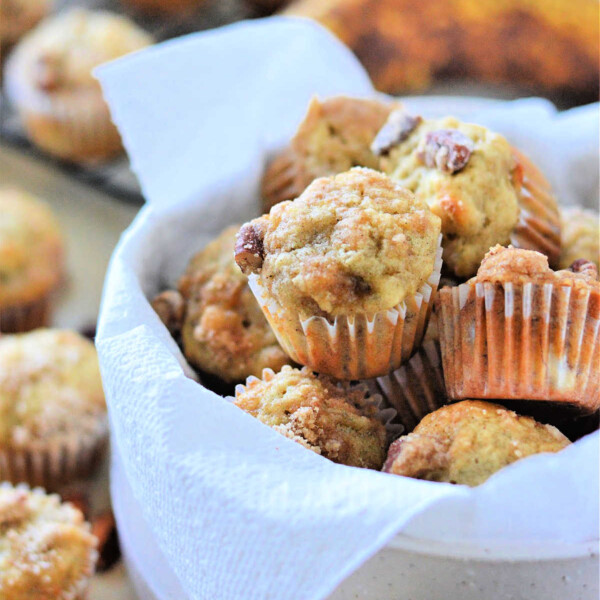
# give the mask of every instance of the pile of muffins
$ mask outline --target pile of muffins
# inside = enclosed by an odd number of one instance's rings
[[[108,437],[107,413],[97,357],[93,343],[74,331],[48,328],[55,301],[66,279],[64,236],[48,204],[18,189],[4,187],[0,192],[0,597],[15,600],[34,598],[41,600],[76,600],[84,598],[97,561],[97,539],[80,510],[41,489],[68,493],[94,473],[104,454]]]
[[[431,119],[407,113],[399,103],[336,96],[323,102],[314,98],[292,141],[268,165],[261,184],[265,214],[245,224],[228,228],[191,260],[176,289],[160,292],[152,306],[204,383],[259,421],[314,452],[337,463],[433,481],[477,485],[508,464],[535,453],[558,451],[596,426],[600,399],[600,329],[599,230],[597,214],[579,210],[560,211],[547,181],[534,164],[500,134],[453,118]]]

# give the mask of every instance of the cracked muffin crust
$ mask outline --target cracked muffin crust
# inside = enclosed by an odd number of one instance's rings
[[[420,479],[476,486],[484,482],[498,470],[524,457],[543,452],[557,452],[569,445],[569,440],[555,427],[539,423],[530,417],[521,416],[499,405],[480,401],[467,400],[443,407],[424,417],[411,434],[402,437],[391,444],[383,471],[390,473]]]
[[[84,521],[81,512],[68,503],[61,504],[58,496],[47,495],[40,489],[30,490],[23,486],[13,487],[7,484],[0,484],[0,597],[6,600],[84,600],[90,579],[93,574],[97,555],[95,538]]]
[[[250,379],[247,383],[236,388],[235,405],[285,436],[337,463],[380,470],[385,457],[387,433],[384,426],[378,418],[378,410],[363,387],[344,385],[326,376],[314,374],[309,368],[296,369],[285,365],[278,374],[265,372],[262,379]]]

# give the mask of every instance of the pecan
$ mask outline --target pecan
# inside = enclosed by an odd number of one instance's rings
[[[376,155],[387,155],[392,148],[407,139],[410,134],[417,126],[422,121],[422,117],[410,115],[402,109],[398,109],[391,112],[386,122],[377,134],[371,145],[371,151]]]
[[[179,292],[172,290],[167,290],[157,295],[152,301],[151,305],[163,323],[174,337],[179,333],[184,317],[185,301]]]
[[[92,519],[91,527],[91,531],[98,541],[98,561],[96,567],[98,572],[102,572],[111,568],[120,558],[120,551],[115,520],[112,512],[109,510],[100,514]]]
[[[568,269],[576,273],[581,273],[592,279],[598,279],[598,270],[596,265],[592,262],[583,258],[581,258],[574,261]]]
[[[235,248],[235,260],[238,265],[244,274],[256,273],[261,269],[264,259],[264,252],[263,239],[259,231],[250,223],[246,223],[240,230],[237,236]]]
[[[447,173],[454,173],[464,168],[468,162],[471,155],[474,149],[474,144],[472,140],[456,129],[446,129],[429,132],[425,137],[424,143],[418,153],[418,158],[427,166],[431,168],[437,168]]]

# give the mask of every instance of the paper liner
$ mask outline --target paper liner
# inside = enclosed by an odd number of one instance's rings
[[[507,283],[503,285],[477,282],[440,290],[436,303],[440,324],[440,341],[447,392],[450,398],[517,399],[561,402],[574,405],[584,412],[592,412],[600,408],[600,351],[599,342],[600,316],[600,293],[591,286],[576,286],[526,283],[522,284]]]
[[[537,167],[517,149],[513,148],[513,152],[517,165],[514,177],[514,182],[519,191],[519,197],[520,213],[518,222],[510,238],[510,243],[516,247],[541,252],[548,257],[550,266],[555,269],[558,265],[561,249],[561,223],[559,210],[557,202],[551,191],[551,186]]]
[[[268,165],[263,176],[261,184],[261,188],[263,199],[263,208],[265,212],[269,212],[272,207],[280,202],[297,198],[311,182],[312,178],[308,175],[303,167],[299,158],[292,148],[288,147],[275,157]]]
[[[18,448],[0,447],[0,479],[14,483],[26,483],[31,486],[38,486],[50,491],[58,491],[61,486],[76,480],[88,478],[102,459],[108,438],[108,426],[106,418],[101,418],[94,432],[66,434],[63,440],[47,442],[36,440],[26,447]]]
[[[341,380],[355,380],[368,379],[384,375],[397,368],[409,358],[422,341],[439,282],[442,260],[441,236],[439,237],[434,265],[434,269],[427,281],[415,294],[389,310],[369,315],[363,313],[337,316],[332,323],[322,316],[305,316],[283,307],[269,295],[256,274],[249,275],[249,284],[276,336],[281,346],[295,362],[309,367],[319,373],[327,374]]]
[[[16,305],[0,307],[0,333],[20,333],[30,331],[34,329],[48,325],[51,311],[51,301],[52,293],[51,292],[35,300]]]
[[[385,376],[367,382],[372,391],[380,394],[386,402],[394,408],[397,413],[397,419],[404,429],[404,433],[410,433],[422,419],[426,415],[436,410],[447,403],[447,397],[442,366],[441,352],[438,343],[434,340],[425,342],[409,360],[399,368]]]

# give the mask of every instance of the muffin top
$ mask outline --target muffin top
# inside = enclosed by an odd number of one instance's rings
[[[381,154],[380,167],[396,181],[413,192],[420,199],[427,202],[433,212],[441,218],[444,250],[444,262],[457,276],[466,277],[474,274],[486,251],[495,244],[507,244],[519,218],[519,190],[513,179],[516,163],[511,146],[504,137],[481,126],[463,123],[452,117],[435,120],[423,119],[395,112],[373,142],[373,148]]]
[[[569,208],[562,211],[562,247],[559,265],[561,269],[567,269],[575,261],[579,259],[585,259],[600,267],[600,218],[597,212],[578,208]]]
[[[46,442],[60,438],[73,432],[79,435],[96,432],[103,425],[106,408],[96,352],[93,344],[75,332],[64,330],[39,329],[30,333],[0,336],[0,446],[18,447],[29,446],[39,440]]]
[[[23,486],[13,487],[7,484],[0,484],[0,597],[7,600],[74,600],[82,596],[89,578],[93,575],[96,556],[96,539],[91,534],[79,510],[68,504],[61,504],[57,496],[45,494],[41,489],[30,490]]]
[[[16,50],[12,62],[18,64],[21,76],[20,81],[25,81],[37,92],[57,94],[72,92],[76,90],[90,89],[99,92],[99,85],[91,72],[96,66],[152,44],[152,38],[127,18],[104,11],[91,11],[77,8],[47,19],[23,39]]]
[[[11,188],[2,188],[0,192],[0,307],[15,304],[34,299],[46,293],[57,285],[62,274],[63,239],[56,221],[49,207],[41,201],[19,190]]]
[[[240,226],[232,226],[223,231],[218,237],[193,257],[179,283],[179,290],[183,300],[182,323],[182,339],[185,357],[195,366],[203,371],[216,375],[228,382],[241,382],[251,375],[259,376],[264,368],[278,370],[290,361],[279,345],[248,285],[247,278],[236,265],[234,259],[235,236]]]
[[[600,290],[600,282],[597,281],[598,271],[595,264],[584,259],[577,260],[567,269],[556,271],[549,268],[547,256],[535,251],[519,249],[512,247],[494,246],[486,255],[480,266],[476,276],[470,281],[479,282],[504,283],[509,282],[519,284],[530,283],[543,284],[570,285],[576,287],[584,287],[591,286],[596,289]]]
[[[366,390],[360,386],[352,387],[322,375],[316,375],[306,367],[300,370],[285,365],[277,375],[266,371],[261,380],[255,379],[237,387],[235,404],[265,424],[291,439],[335,462],[351,466],[380,469],[385,457],[386,441],[386,429],[377,417],[378,409],[366,395]]]
[[[392,308],[419,289],[433,272],[441,221],[432,213],[424,202],[383,174],[364,168],[355,168],[345,173],[315,180],[298,199],[281,203],[273,207],[269,213],[242,226],[236,247],[236,262],[245,273],[259,273],[261,282],[279,303],[304,315],[334,316],[361,312],[371,314]]]
[[[398,475],[433,481],[447,482],[475,486],[482,483],[498,470],[524,457],[541,452],[557,452],[571,443],[559,430],[552,426],[539,423],[530,417],[521,416],[499,405],[480,401],[466,400],[445,406],[426,416],[409,435],[401,437],[391,445],[383,470]]]

